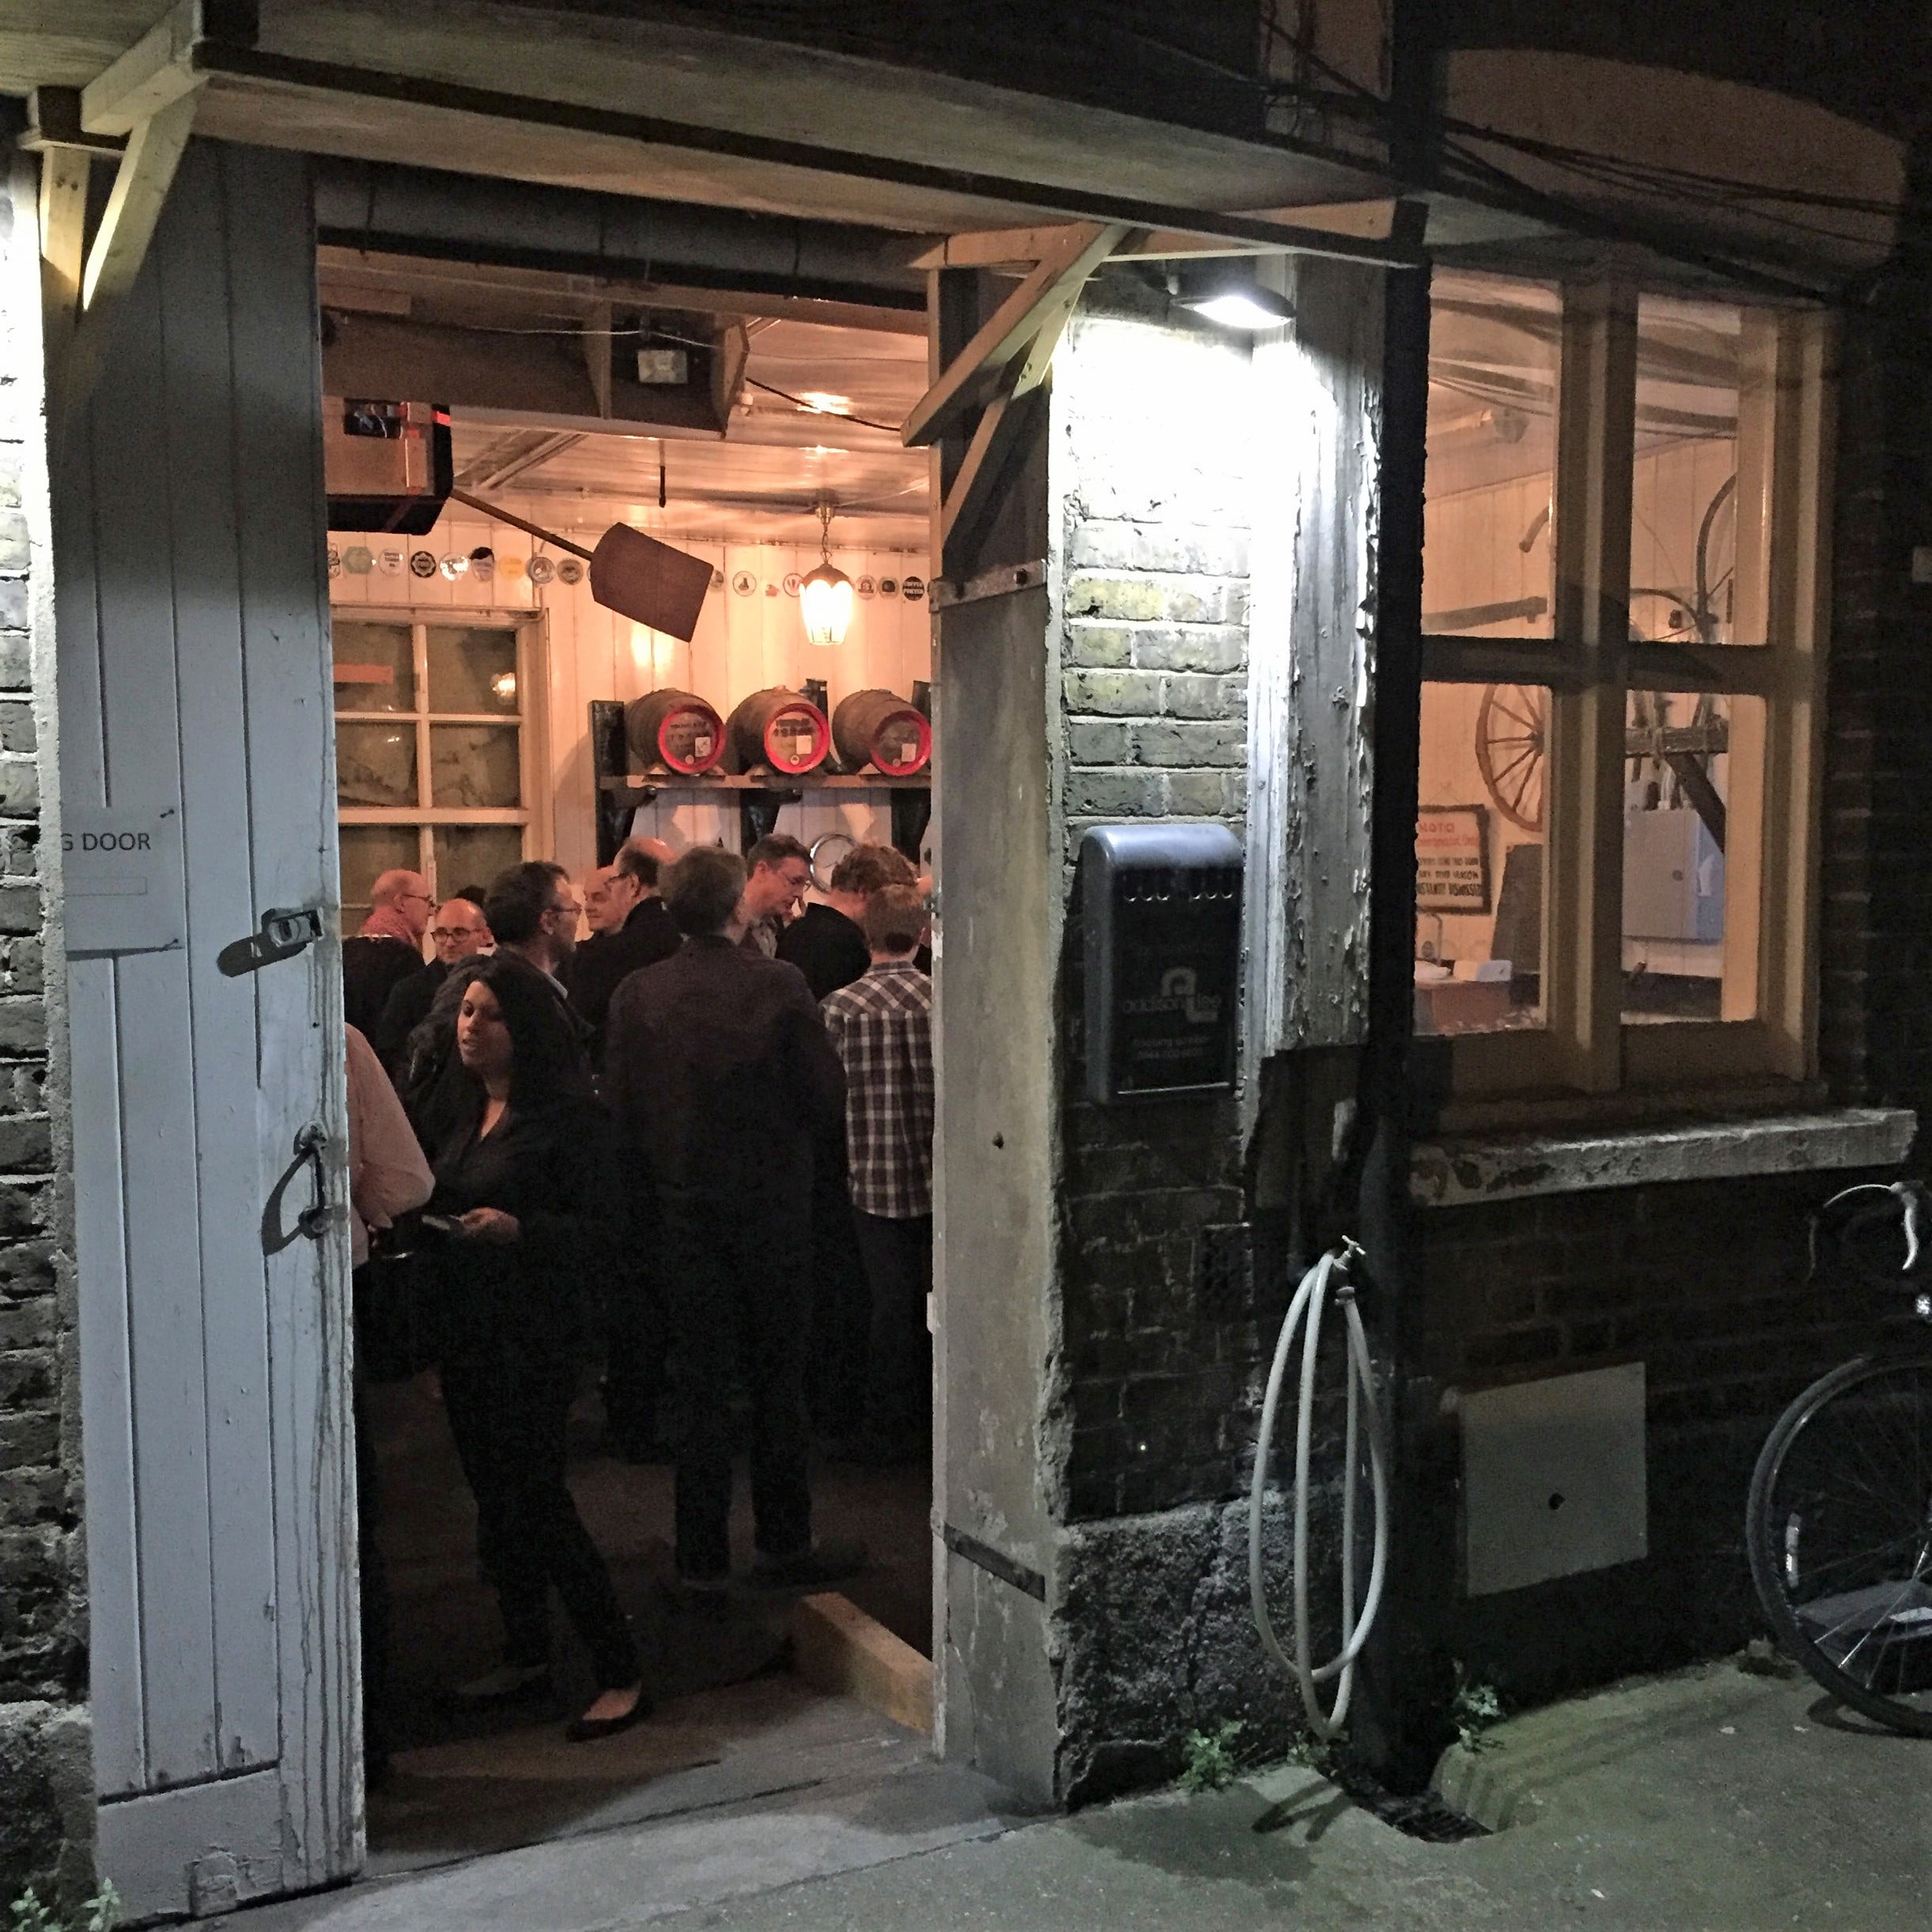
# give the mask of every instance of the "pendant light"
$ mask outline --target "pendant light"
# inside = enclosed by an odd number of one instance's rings
[[[830,496],[820,498],[817,511],[821,525],[822,562],[802,579],[800,591],[801,610],[808,643],[823,648],[837,647],[845,641],[853,612],[854,590],[852,580],[830,561],[829,531],[834,507]]]

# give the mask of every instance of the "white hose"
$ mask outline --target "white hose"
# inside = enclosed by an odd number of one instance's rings
[[[1362,1318],[1346,1275],[1353,1247],[1325,1253],[1302,1277],[1284,1318],[1266,1388],[1250,1499],[1250,1582],[1253,1615],[1265,1647],[1282,1669],[1298,1681],[1310,1726],[1325,1741],[1340,1734],[1352,1696],[1355,1664],[1373,1628],[1382,1594],[1387,1552],[1387,1485],[1383,1427]],[[1315,1376],[1322,1318],[1331,1278],[1340,1275],[1336,1299],[1344,1307],[1348,1338],[1341,1537],[1341,1649],[1327,1664],[1311,1665],[1309,1618],[1308,1499]],[[1266,1599],[1262,1546],[1263,1506],[1282,1382],[1295,1334],[1306,1319],[1297,1418],[1293,1528],[1294,1575],[1294,1656],[1291,1659],[1277,1638]],[[1367,1590],[1358,1616],[1355,1602],[1355,1512],[1361,1401],[1368,1406],[1368,1439],[1374,1513],[1373,1554]],[[1338,1679],[1333,1709],[1325,1712],[1318,1686]]]

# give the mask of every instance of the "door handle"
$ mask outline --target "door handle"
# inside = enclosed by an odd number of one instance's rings
[[[293,1156],[265,1203],[261,1224],[262,1242],[265,1255],[276,1255],[303,1237],[319,1242],[342,1219],[343,1210],[327,1201],[326,1155],[329,1144],[328,1132],[320,1121],[311,1121],[298,1131],[293,1141]],[[312,1189],[311,1204],[297,1214],[292,1225],[284,1228],[282,1219],[284,1197],[304,1166],[308,1169]]]
[[[226,977],[238,977],[259,970],[267,966],[296,955],[322,938],[324,928],[321,909],[274,909],[264,913],[257,932],[223,947],[217,958],[217,969]]]

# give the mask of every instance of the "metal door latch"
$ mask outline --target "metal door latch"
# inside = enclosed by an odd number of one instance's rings
[[[225,976],[237,977],[297,955],[322,938],[324,928],[321,909],[311,908],[271,909],[263,913],[258,932],[224,947],[216,959],[218,970]]]
[[[320,1121],[311,1121],[298,1131],[293,1140],[293,1159],[278,1181],[263,1209],[261,1233],[265,1254],[277,1254],[301,1238],[320,1242],[342,1217],[342,1209],[327,1202],[326,1193],[326,1156],[330,1144],[327,1131]],[[310,1170],[312,1204],[298,1213],[292,1226],[284,1228],[282,1224],[282,1204],[286,1191],[304,1165]]]

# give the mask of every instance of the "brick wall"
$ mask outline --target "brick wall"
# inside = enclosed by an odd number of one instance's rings
[[[1054,1608],[1061,1796],[1076,1803],[1174,1773],[1187,1730],[1243,1713],[1259,1745],[1286,1741],[1287,1715],[1246,1616],[1245,1532],[1227,1502],[1244,1479],[1261,1378],[1259,1329],[1243,1281],[1204,1297],[1197,1267],[1202,1229],[1244,1218],[1242,1150],[1233,1101],[1185,1099],[1099,1108],[1083,1099],[1083,947],[1076,853],[1088,826],[1122,820],[1213,818],[1242,826],[1247,794],[1247,601],[1253,410],[1245,404],[1253,369],[1246,346],[1193,323],[1146,282],[1124,277],[1091,290],[1056,359],[1049,479],[1061,709],[1056,762],[1065,834],[1060,1337],[1051,1480],[1063,1526]]]
[[[45,447],[40,410],[37,244],[33,235],[32,165],[15,159],[10,176],[0,176],[0,1902],[33,1877],[75,1890],[85,1884],[93,1833],[92,1776],[88,1751],[85,1578],[81,1524],[75,1306],[60,989],[43,976],[57,902],[43,864],[41,792],[53,793],[51,592],[46,569]]]
[[[1245,345],[1197,324],[1142,282],[1122,277],[1093,291],[1057,357],[1049,475],[1061,586],[1057,645],[1062,671],[1062,803],[1066,828],[1068,1066],[1065,1069],[1063,1387],[1069,1427],[1064,1512],[1071,1518],[1136,1513],[1220,1495],[1227,1485],[1227,1418],[1241,1394],[1240,1339],[1227,1322],[1199,1319],[1193,1290],[1197,1229],[1241,1219],[1240,1148],[1229,1103],[1182,1100],[1101,1110],[1080,1100],[1082,934],[1074,860],[1088,826],[1117,820],[1217,818],[1240,825],[1246,806],[1246,625],[1250,412],[1241,406],[1252,369]]]

